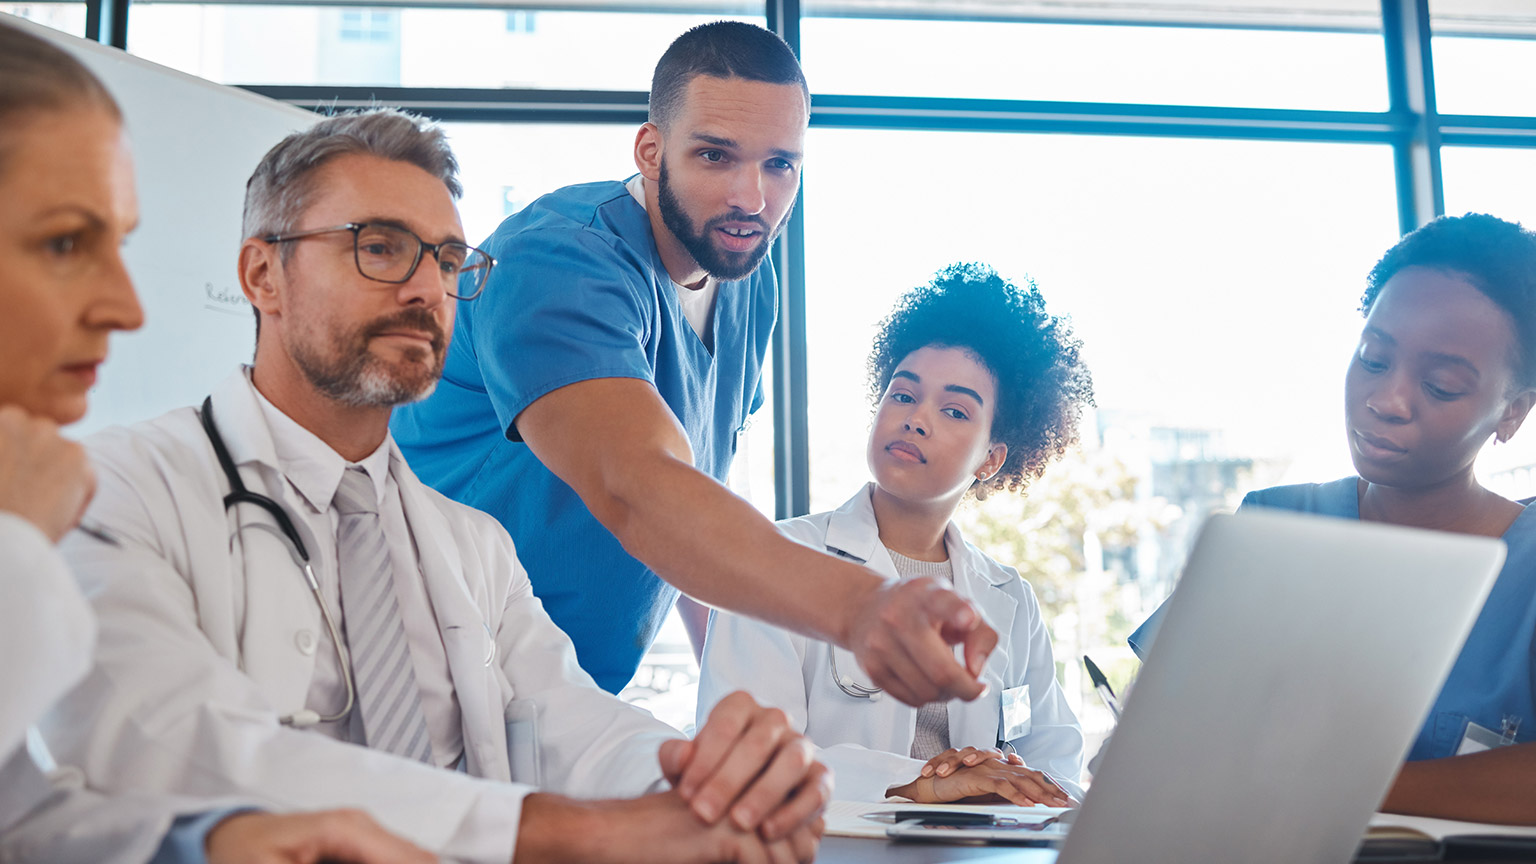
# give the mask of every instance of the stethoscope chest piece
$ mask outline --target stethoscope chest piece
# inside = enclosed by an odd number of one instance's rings
[[[883,689],[866,686],[855,681],[851,675],[839,672],[836,654],[838,649],[829,643],[827,646],[831,676],[838,689],[846,695],[852,698],[876,702],[880,700],[883,694]]]

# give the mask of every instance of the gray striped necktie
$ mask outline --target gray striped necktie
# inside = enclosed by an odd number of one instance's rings
[[[391,560],[380,521],[374,484],[361,467],[347,467],[332,503],[339,514],[338,543],[339,582],[345,635],[365,742],[369,747],[424,762],[432,762],[430,741],[394,586]]]
[[[918,709],[915,726],[913,743],[910,752],[912,758],[926,761],[950,748],[948,702],[935,702],[926,704]]]

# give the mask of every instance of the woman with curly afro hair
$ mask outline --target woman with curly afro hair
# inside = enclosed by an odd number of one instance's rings
[[[874,480],[838,510],[780,522],[784,533],[807,545],[864,564],[891,578],[949,586],[971,601],[1000,638],[981,675],[988,690],[975,701],[907,707],[873,687],[849,651],[723,611],[713,612],[703,654],[699,717],[732,690],[747,689],[761,702],[784,710],[794,726],[821,748],[820,757],[837,773],[839,798],[880,801],[893,794],[924,803],[979,799],[1065,806],[1078,798],[1084,736],[1058,685],[1049,637],[1032,589],[1013,569],[998,563],[964,540],[951,518],[965,496],[1023,490],[1075,442],[1082,408],[1092,403],[1091,380],[1067,321],[1049,314],[1034,284],[1015,285],[981,265],[954,265],[905,295],[881,325],[868,368],[875,411],[867,453]]]

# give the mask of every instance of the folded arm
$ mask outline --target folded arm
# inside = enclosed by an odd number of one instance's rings
[[[91,611],[50,539],[30,522],[8,513],[0,513],[0,549],[6,561],[0,580],[0,678],[0,761],[24,748],[26,730],[89,669],[95,637],[95,626]]]
[[[1536,743],[1526,743],[1461,756],[1405,763],[1380,808],[1384,812],[1458,820],[1503,824],[1536,825]]]
[[[0,762],[22,746],[26,730],[53,701],[85,674],[90,662],[94,633],[90,612],[53,545],[76,524],[95,486],[94,474],[81,446],[61,437],[53,421],[33,416],[14,405],[0,406],[0,559],[5,562],[0,577],[0,694]]]

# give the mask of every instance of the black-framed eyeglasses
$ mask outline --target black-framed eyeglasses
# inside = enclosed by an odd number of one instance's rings
[[[399,226],[380,223],[348,223],[334,226],[263,237],[264,242],[275,243],[288,242],[334,232],[351,231],[354,238],[354,260],[359,273],[370,280],[393,284],[405,283],[413,277],[425,251],[430,251],[438,265],[440,276],[447,285],[446,294],[460,300],[472,300],[482,292],[495,261],[493,257],[478,248],[454,241],[433,244],[427,243],[412,231]]]

